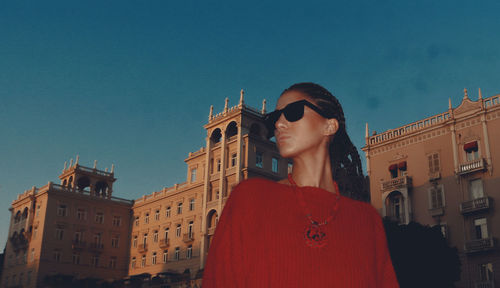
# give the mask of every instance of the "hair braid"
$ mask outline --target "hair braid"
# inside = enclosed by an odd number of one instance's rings
[[[284,90],[283,94],[289,91],[298,91],[304,93],[312,100],[324,111],[329,114],[331,118],[338,119],[339,127],[329,145],[329,151],[332,170],[332,177],[337,181],[340,190],[343,195],[360,200],[369,201],[369,194],[366,188],[365,178],[363,174],[359,153],[347,134],[344,115],[342,107],[337,98],[326,89],[320,85],[314,83],[306,82],[295,84]]]

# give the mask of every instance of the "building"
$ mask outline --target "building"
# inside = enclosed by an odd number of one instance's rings
[[[128,260],[127,256],[130,236],[129,230],[132,201],[114,197],[112,187],[115,180],[113,170],[110,172],[98,170],[95,165],[91,168],[80,166],[77,158],[76,163],[64,168],[60,177],[60,184],[51,183],[39,188],[34,187],[19,195],[12,203],[9,236],[6,246],[6,254],[2,280],[3,287],[37,287],[42,285],[46,276],[62,274],[80,278],[118,279],[127,276]]]
[[[35,187],[18,196],[12,203],[11,218],[2,283],[4,287],[18,286],[33,287],[42,284],[46,276],[69,275],[77,279],[89,277],[113,280],[128,278],[124,285],[136,279],[175,286],[172,280],[173,276],[183,280],[189,271],[189,278],[199,280],[218,218],[233,187],[243,179],[257,176],[275,180],[285,178],[291,167],[290,161],[281,158],[274,142],[267,138],[267,132],[262,120],[265,113],[265,99],[260,111],[245,105],[241,90],[239,104],[229,108],[227,98],[223,112],[214,114],[211,106],[208,122],[204,127],[206,131],[206,146],[195,152],[189,154],[185,161],[187,165],[187,181],[144,196],[133,201],[113,197],[114,168],[110,172],[96,169],[96,163],[90,168],[79,165],[78,160],[63,169],[59,185],[51,182],[40,188]]]
[[[453,109],[450,99],[448,110],[440,114],[377,134],[369,135],[368,123],[366,129],[366,145],[362,149],[366,155],[372,205],[377,208],[382,216],[390,217],[402,223],[413,221],[429,225],[440,225],[451,246],[458,247],[462,265],[462,275],[457,287],[495,287],[500,285],[500,254],[497,241],[500,236],[500,212],[496,211],[494,203],[500,203],[500,171],[494,167],[500,168],[500,94],[483,99],[480,90],[477,102],[470,100],[465,89],[464,97],[460,105]]]
[[[156,275],[165,271],[174,271],[181,273],[189,269],[192,278],[196,278],[198,271],[203,269],[209,247],[219,216],[233,187],[242,180],[253,177],[262,177],[274,180],[285,178],[291,166],[290,161],[281,158],[274,142],[267,138],[267,130],[262,122],[265,111],[265,99],[261,111],[251,108],[244,104],[243,91],[241,91],[239,105],[229,108],[227,98],[223,112],[215,115],[211,106],[208,122],[204,127],[206,131],[206,146],[195,152],[189,154],[185,161],[187,165],[187,182],[135,199],[133,207],[133,224],[131,232],[132,243],[130,249],[129,275],[147,274]]]

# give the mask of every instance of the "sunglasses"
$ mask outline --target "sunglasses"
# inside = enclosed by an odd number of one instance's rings
[[[313,104],[306,100],[300,100],[289,104],[282,109],[276,110],[267,114],[264,119],[265,123],[268,128],[271,137],[273,136],[275,128],[275,124],[281,116],[283,114],[286,120],[290,122],[295,122],[303,118],[304,112],[304,106],[307,106],[317,113],[323,117],[329,119],[334,117],[324,111],[323,111]]]

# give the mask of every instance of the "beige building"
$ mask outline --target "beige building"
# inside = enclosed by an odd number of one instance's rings
[[[132,201],[118,198],[112,196],[112,187],[115,180],[113,171],[109,172],[79,165],[77,157],[76,163],[65,167],[60,177],[60,184],[51,183],[39,188],[34,187],[19,195],[12,203],[9,236],[6,246],[4,269],[1,282],[3,287],[40,287],[47,276],[59,274],[69,275],[79,278],[92,277],[106,279],[120,279],[127,275],[128,253],[130,236],[129,231]]]
[[[203,269],[210,243],[215,230],[218,218],[233,187],[242,180],[253,177],[262,177],[274,180],[285,178],[292,164],[285,159],[281,159],[274,142],[266,138],[267,132],[262,120],[265,113],[265,100],[260,111],[244,105],[243,91],[241,91],[239,105],[229,108],[227,98],[222,113],[214,114],[211,106],[208,122],[204,127],[207,131],[206,146],[195,152],[189,154],[185,161],[187,165],[187,182],[138,198],[133,205],[133,221],[131,237],[129,275],[148,273],[153,275],[169,271],[183,272],[188,268],[192,278],[196,278],[199,270]]]
[[[368,175],[370,179],[371,202],[379,211],[382,216],[388,216],[402,223],[413,221],[429,225],[440,225],[451,246],[458,247],[462,266],[462,275],[457,287],[475,287],[488,288],[500,285],[500,254],[497,241],[500,236],[500,213],[496,211],[494,203],[500,202],[500,106],[500,94],[483,99],[479,89],[479,100],[471,101],[465,91],[461,105],[453,109],[450,99],[448,110],[440,114],[400,127],[370,136],[367,124],[366,133],[366,146],[362,148],[366,155]]]
[[[11,210],[12,214],[2,283],[4,287],[19,286],[32,287],[43,282],[45,276],[59,274],[72,275],[76,278],[92,277],[113,280],[149,274],[156,279],[156,284],[173,284],[167,275],[180,275],[188,271],[191,279],[200,278],[218,218],[233,187],[242,180],[256,176],[276,180],[285,178],[292,165],[287,159],[281,159],[274,142],[267,138],[267,132],[262,120],[265,113],[265,99],[261,110],[245,106],[242,91],[238,105],[229,108],[227,98],[224,110],[215,115],[211,106],[206,126],[206,146],[195,152],[189,154],[185,161],[187,165],[187,181],[131,201],[112,197],[112,185],[115,180],[113,170],[109,172],[81,166],[77,163],[64,167],[60,185],[50,183],[40,188],[33,188],[20,195],[12,204]]]

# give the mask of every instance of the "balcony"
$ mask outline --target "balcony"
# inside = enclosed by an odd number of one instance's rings
[[[428,177],[429,175],[429,182],[435,181],[440,179],[441,178],[441,174],[438,170],[438,172],[429,172]]]
[[[430,208],[429,210],[429,214],[433,217],[443,216],[444,214],[444,207],[440,207],[436,208]]]
[[[194,233],[184,233],[183,236],[183,242],[188,243],[194,241]]]
[[[168,238],[166,239],[161,239],[159,245],[160,248],[168,248],[170,244],[169,245],[169,240]]]
[[[86,242],[85,242],[78,240],[74,240],[72,243],[72,249],[75,250],[81,250],[85,248],[86,246]]]
[[[465,249],[466,253],[472,253],[486,251],[491,250],[495,248],[495,243],[494,238],[490,237],[491,238],[487,238],[474,240],[467,241],[465,244]]]
[[[89,249],[93,251],[94,252],[99,252],[99,253],[103,251],[104,249],[104,247],[103,243],[99,243],[93,242],[94,243],[90,243]]]
[[[460,205],[460,210],[463,215],[474,213],[479,211],[486,210],[490,208],[490,198],[488,197],[483,197],[481,198],[475,199],[470,201],[462,202]]]
[[[460,175],[464,175],[478,171],[481,171],[486,170],[487,165],[486,167],[485,159],[483,158],[479,158],[481,159],[469,161],[463,164],[460,164],[457,174]]]
[[[474,288],[494,288],[494,281],[490,280],[491,281],[479,281],[474,283]]]
[[[399,188],[407,188],[411,187],[412,183],[412,178],[408,176],[401,176],[401,177],[390,179],[392,180],[387,181],[383,181],[381,184],[381,190],[384,191],[396,190]]]
[[[138,251],[139,253],[143,253],[147,252],[148,248],[148,246],[145,242],[144,244],[139,244],[138,247]]]

